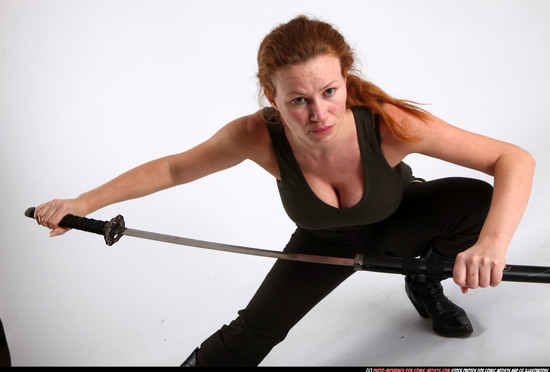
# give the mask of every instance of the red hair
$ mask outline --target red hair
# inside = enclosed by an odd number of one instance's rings
[[[260,86],[260,95],[265,94],[275,98],[276,92],[273,81],[276,72],[293,65],[305,62],[316,57],[329,54],[337,57],[340,61],[342,74],[347,80],[347,99],[346,104],[347,108],[362,106],[369,108],[376,115],[380,116],[392,134],[399,140],[409,142],[417,139],[407,134],[382,108],[382,103],[389,103],[394,105],[418,118],[423,119],[427,117],[427,112],[416,106],[415,102],[392,98],[380,88],[363,78],[360,73],[355,67],[355,57],[353,51],[340,32],[328,23],[303,16],[298,16],[290,21],[275,28],[265,37],[260,46],[258,53],[258,72],[257,76]],[[265,119],[269,122],[279,121],[278,112],[274,110],[263,110]]]

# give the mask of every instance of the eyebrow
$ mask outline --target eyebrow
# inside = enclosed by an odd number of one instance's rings
[[[285,96],[303,96],[304,94],[298,91],[293,91],[286,93]],[[331,82],[323,87],[322,90],[323,91],[327,89],[332,85],[339,82],[338,80],[335,80]]]

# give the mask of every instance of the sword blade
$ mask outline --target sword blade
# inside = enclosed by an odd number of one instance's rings
[[[139,230],[129,228],[125,228],[121,235],[125,236],[129,236],[156,241],[195,247],[213,250],[257,256],[304,262],[317,263],[356,267],[362,263],[362,255],[357,255],[356,258],[350,258],[332,257],[306,254],[292,253],[286,253],[277,251],[220,243],[206,241],[182,237]]]

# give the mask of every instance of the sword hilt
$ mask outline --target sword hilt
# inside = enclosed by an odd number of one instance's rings
[[[125,229],[125,223],[122,215],[118,215],[109,221],[104,221],[83,217],[76,216],[68,214],[59,222],[59,226],[97,234],[103,236],[107,245],[110,246],[117,242],[122,236]],[[30,207],[25,212],[25,217],[34,218],[35,211],[35,207]]]
[[[422,279],[427,277],[436,278],[447,278],[452,277],[454,261],[446,261],[436,258],[425,259],[421,258],[408,258],[380,256],[367,256],[359,255],[356,258],[356,270],[362,270],[418,276]]]

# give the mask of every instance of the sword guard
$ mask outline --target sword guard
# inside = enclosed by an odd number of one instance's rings
[[[106,222],[103,231],[104,238],[107,245],[111,246],[119,240],[123,235],[125,229],[125,222],[123,216],[119,214],[108,222]]]

